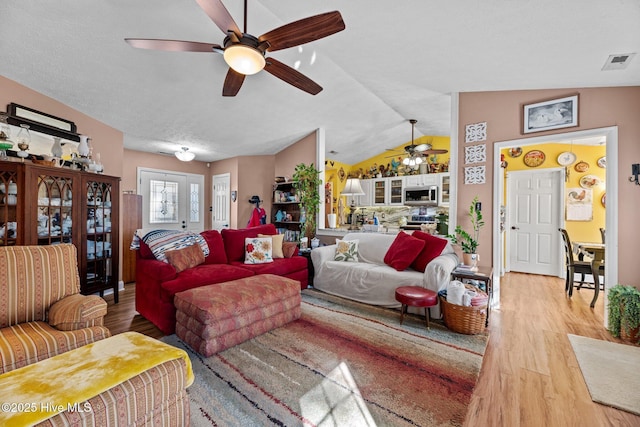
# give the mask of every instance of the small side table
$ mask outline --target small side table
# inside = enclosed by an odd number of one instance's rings
[[[314,266],[312,261],[311,256],[312,249],[305,249],[303,250],[299,250],[299,255],[304,257],[307,259],[308,279],[308,286],[312,286],[313,284],[313,280],[315,272]]]
[[[488,295],[488,302],[486,324],[488,326],[491,309],[491,305],[493,298],[492,276],[493,272],[492,267],[488,267],[478,266],[478,271],[472,271],[465,269],[455,269],[451,275],[453,280],[457,279],[462,282],[469,281],[483,282],[485,285],[485,289]]]

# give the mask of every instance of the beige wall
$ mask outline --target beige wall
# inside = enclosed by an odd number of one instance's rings
[[[74,122],[77,127],[78,133],[90,136],[94,153],[100,152],[104,167],[104,174],[121,177],[123,172],[122,158],[123,154],[123,133],[68,106],[7,78],[0,76],[0,107],[4,109],[9,103],[15,103]],[[33,153],[37,154],[50,154],[48,153]]]
[[[618,126],[619,168],[617,172],[620,205],[612,210],[617,217],[619,226],[619,252],[618,267],[620,283],[639,286],[638,269],[636,262],[637,242],[640,233],[637,226],[636,212],[640,212],[640,188],[629,181],[632,163],[640,163],[640,87],[617,87],[613,88],[591,88],[520,91],[461,93],[459,97],[459,130],[460,137],[456,172],[459,184],[457,198],[458,214],[457,221],[460,225],[468,227],[467,208],[476,193],[482,201],[486,225],[481,231],[479,251],[482,259],[492,260],[492,227],[493,215],[491,211],[493,191],[492,163],[495,154],[493,144],[497,142],[523,138],[521,117],[523,105],[579,93],[579,126],[551,131],[534,133],[530,136],[538,136],[613,126]],[[464,167],[465,125],[487,121],[487,168],[486,183],[481,185],[464,185],[463,173]]]
[[[273,177],[278,176],[285,176],[291,178],[293,175],[296,165],[300,163],[309,164],[314,163],[316,169],[320,169],[316,162],[316,148],[317,132],[313,132],[299,141],[280,151],[275,157],[275,172]]]

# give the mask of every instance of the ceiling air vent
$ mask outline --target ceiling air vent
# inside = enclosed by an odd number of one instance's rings
[[[602,70],[621,70],[626,69],[628,65],[632,59],[635,55],[635,53],[628,53],[626,54],[618,54],[610,55],[603,66]]]

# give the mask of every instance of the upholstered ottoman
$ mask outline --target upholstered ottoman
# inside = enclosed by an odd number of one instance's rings
[[[233,346],[299,318],[301,314],[300,304],[301,300],[299,281],[271,274],[263,274],[226,282],[195,288],[175,294],[174,301],[176,308],[176,335],[196,351],[206,357]]]

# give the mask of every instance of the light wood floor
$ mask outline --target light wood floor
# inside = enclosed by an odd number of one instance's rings
[[[603,301],[602,296],[592,311],[589,306],[593,294],[592,290],[575,291],[571,300],[564,296],[564,281],[557,278],[516,273],[510,273],[501,279],[501,309],[491,312],[490,337],[479,379],[474,393],[465,425],[470,427],[483,426],[582,426],[640,426],[640,417],[592,402],[566,333],[617,342],[603,327]],[[163,335],[156,327],[135,312],[134,303],[135,285],[129,284],[120,295],[120,304],[113,304],[113,296],[106,296],[110,306],[105,325],[115,334],[131,330],[158,338]],[[629,393],[640,393],[637,389]]]

